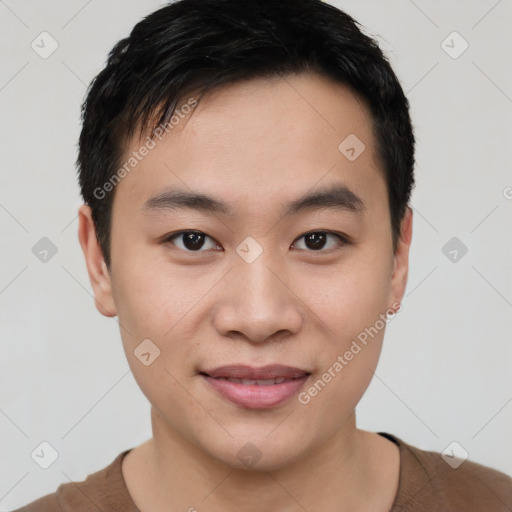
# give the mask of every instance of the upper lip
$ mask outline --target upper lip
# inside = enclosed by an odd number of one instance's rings
[[[277,364],[269,365],[261,367],[253,367],[246,365],[233,364],[224,366],[209,370],[205,370],[200,372],[214,378],[233,378],[258,380],[284,378],[290,379],[302,377],[311,373],[306,370],[294,367]]]

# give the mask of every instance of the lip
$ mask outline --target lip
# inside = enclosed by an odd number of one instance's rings
[[[214,378],[229,378],[254,379],[258,380],[284,378],[289,379],[293,379],[301,377],[306,374],[310,374],[310,372],[304,369],[278,364],[267,365],[262,367],[255,367],[244,365],[233,364],[224,366],[209,370],[205,370],[200,372]]]
[[[258,368],[242,365],[230,365],[211,370],[200,372],[201,377],[217,392],[233,403],[241,407],[253,409],[264,409],[274,407],[286,401],[299,392],[312,373],[295,367],[279,365],[270,365]],[[286,379],[282,382],[274,384],[260,385],[256,383],[252,384],[246,384],[228,381],[227,378],[250,380]]]

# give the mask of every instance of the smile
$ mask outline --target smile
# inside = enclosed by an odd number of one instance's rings
[[[231,365],[199,373],[209,388],[219,395],[240,407],[254,409],[262,409],[274,407],[286,401],[299,392],[309,378],[310,372],[298,368],[279,365],[271,365],[260,368],[255,368],[243,365]]]

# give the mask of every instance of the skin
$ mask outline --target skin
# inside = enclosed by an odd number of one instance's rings
[[[306,390],[328,370],[364,329],[374,325],[381,314],[396,308],[405,291],[412,230],[412,211],[407,208],[397,249],[393,252],[389,206],[383,172],[375,153],[370,114],[364,103],[345,86],[314,74],[300,74],[272,80],[255,80],[226,86],[202,98],[192,115],[181,121],[116,187],[113,205],[110,269],[104,264],[88,205],[79,210],[79,236],[99,312],[107,316],[118,315],[124,349],[134,377],[151,404],[153,438],[133,450],[124,458],[122,472],[133,500],[142,512],[161,510],[256,511],[389,511],[397,491],[400,464],[398,448],[386,438],[356,428],[354,410],[371,380],[381,352],[384,328],[305,406],[295,397],[267,410],[239,407],[221,396],[207,384],[197,371],[232,363],[261,366],[278,362],[312,371]],[[282,216],[282,205],[320,188],[342,183],[363,200],[364,206],[360,212],[326,208]],[[232,217],[184,209],[144,210],[144,203],[152,196],[173,188],[207,194],[229,204],[235,211]],[[187,250],[182,237],[163,243],[163,236],[190,229],[208,234],[201,252]],[[322,230],[345,234],[351,240],[345,244],[330,236],[325,247],[315,251],[306,245],[303,234]],[[349,161],[337,148],[349,134],[356,134],[367,148],[355,161]],[[160,356],[146,367],[133,354],[143,339],[150,339],[161,350]],[[248,264],[235,250],[247,236],[254,238],[264,251],[254,262]],[[248,441],[257,447],[262,458],[248,469],[236,454]],[[125,152],[127,157],[141,146],[134,138]]]

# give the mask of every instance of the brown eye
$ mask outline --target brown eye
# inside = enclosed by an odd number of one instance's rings
[[[191,252],[203,252],[209,249],[214,249],[218,246],[213,239],[204,233],[196,231],[182,231],[171,236],[166,241],[172,243],[183,250]]]
[[[297,240],[304,240],[303,246],[304,245],[306,250],[315,251],[320,251],[323,249],[332,249],[345,243],[346,243],[346,239],[340,235],[331,232],[323,231],[315,231],[313,232],[307,233],[298,238]],[[304,247],[297,247],[296,242],[293,247],[300,249],[304,249]]]

